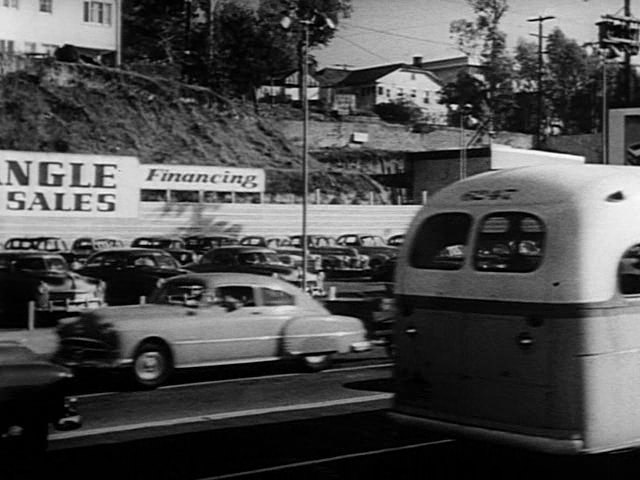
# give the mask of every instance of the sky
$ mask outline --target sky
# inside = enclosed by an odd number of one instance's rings
[[[411,63],[413,56],[422,56],[424,61],[460,56],[461,52],[457,50],[449,34],[449,25],[451,21],[464,18],[472,21],[476,17],[466,0],[352,0],[353,12],[350,18],[341,19],[335,36],[328,47],[311,51],[317,60],[320,68],[337,65],[349,68],[358,68],[400,62]],[[556,18],[542,22],[544,36],[558,26],[567,37],[583,43],[597,40],[597,28],[595,24],[606,14],[623,15],[625,0],[508,0],[509,8],[499,26],[507,35],[507,43],[512,52],[519,38],[537,43],[538,23],[527,20],[550,15]],[[632,16],[640,17],[640,0],[629,0]]]

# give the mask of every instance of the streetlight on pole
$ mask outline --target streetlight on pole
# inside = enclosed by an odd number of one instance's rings
[[[302,200],[302,230],[301,235],[303,264],[302,275],[302,289],[306,292],[307,284],[307,268],[308,244],[307,240],[308,236],[307,228],[309,183],[308,178],[308,129],[309,119],[308,96],[308,69],[309,29],[312,24],[317,25],[316,18],[321,17],[324,25],[332,29],[336,27],[331,20],[324,15],[314,12],[309,19],[300,18],[295,14],[283,17],[280,23],[283,28],[288,29],[294,19],[302,26],[301,67],[301,74],[299,79],[301,104],[303,113],[302,168],[303,197]]]

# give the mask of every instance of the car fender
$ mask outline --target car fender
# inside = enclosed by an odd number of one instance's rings
[[[283,333],[283,340],[284,353],[288,355],[301,355],[315,353],[332,353],[336,352],[345,353],[349,351],[351,343],[365,337],[365,331],[362,323],[358,318],[332,315],[327,316],[316,316],[294,317],[286,324]]]

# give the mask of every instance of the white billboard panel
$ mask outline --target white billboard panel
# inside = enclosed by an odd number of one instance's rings
[[[265,173],[263,169],[251,168],[238,168],[211,166],[191,165],[145,164],[140,166],[141,174],[139,188],[146,189],[169,190],[188,190],[226,192],[241,192],[254,193],[265,192]]]
[[[68,216],[98,218],[136,217],[138,213],[139,194],[138,175],[139,161],[134,157],[123,157],[113,156],[0,150],[0,215],[27,216]]]

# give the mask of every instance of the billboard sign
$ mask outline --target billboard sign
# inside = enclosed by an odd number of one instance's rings
[[[71,216],[92,218],[123,217],[136,217],[138,213],[139,187],[137,183],[138,161],[136,157],[128,157],[0,150],[0,215],[27,216]]]
[[[192,165],[145,164],[140,166],[141,173],[140,188],[144,189],[165,190],[180,190],[203,191],[259,193],[265,191],[265,170],[255,168],[238,168],[211,166]]]

